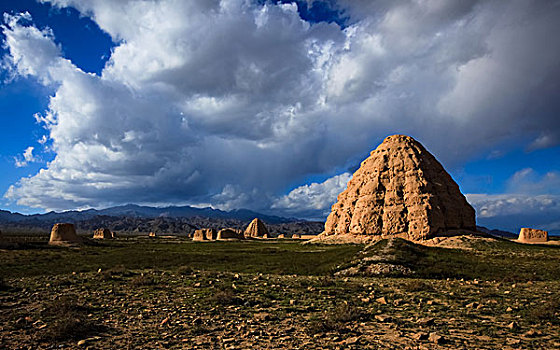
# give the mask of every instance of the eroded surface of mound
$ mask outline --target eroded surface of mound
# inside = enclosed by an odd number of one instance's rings
[[[455,182],[433,155],[428,152],[419,142],[408,136],[402,135],[394,135],[386,138],[381,145],[375,149],[354,174],[347,187],[338,197],[326,222],[324,236],[336,235],[397,236],[413,240],[423,240],[445,231],[459,229],[475,230],[475,211],[468,203]]]

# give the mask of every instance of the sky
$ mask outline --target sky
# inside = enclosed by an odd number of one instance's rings
[[[0,53],[0,208],[25,213],[107,207],[121,204],[210,206],[224,210],[246,208],[270,214],[323,220],[361,161],[390,134],[406,134],[416,138],[439,159],[477,211],[477,223],[488,227],[516,231],[525,226],[560,232],[560,41],[560,1],[339,0],[280,2],[261,0],[112,0],[10,0],[1,2]]]

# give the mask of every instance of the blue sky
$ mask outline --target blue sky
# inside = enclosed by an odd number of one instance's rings
[[[40,156],[40,161],[30,163],[24,167],[16,167],[15,158],[21,158],[23,151],[29,147],[34,147],[34,150],[40,149],[41,145],[38,141],[47,131],[35,121],[34,114],[43,112],[48,108],[49,97],[54,93],[53,89],[41,85],[32,77],[26,79],[18,78],[12,79],[8,71],[4,69],[0,73],[0,117],[4,126],[0,131],[0,137],[3,141],[0,150],[0,168],[5,170],[0,173],[0,192],[5,193],[9,186],[17,182],[20,178],[34,175],[55,157],[52,152],[43,152]],[[28,11],[32,16],[34,25],[40,28],[48,27],[52,29],[55,34],[55,41],[61,46],[65,57],[69,58],[85,71],[100,74],[110,54],[114,44],[109,36],[105,33],[92,21],[88,17],[80,16],[79,12],[72,8],[60,9],[31,0],[19,0],[0,2],[0,13],[15,14]],[[32,208],[11,203],[3,203],[2,209],[29,213],[42,212],[41,208]],[[0,54],[3,58],[9,52],[4,45],[0,49]]]
[[[548,1],[538,3],[478,1],[443,4],[436,1],[391,3],[380,1],[251,2],[234,0],[185,2],[166,0],[158,3],[56,0],[41,3],[28,0],[1,2],[0,9],[4,16],[0,97],[0,168],[0,208],[25,213],[107,206],[129,203],[155,205],[188,204],[230,209],[243,207],[278,214],[322,219],[358,163],[388,135],[401,132],[417,138],[443,163],[477,210],[479,224],[515,231],[522,224],[560,232],[560,65],[560,47],[547,39],[548,33],[559,31],[559,7]]]

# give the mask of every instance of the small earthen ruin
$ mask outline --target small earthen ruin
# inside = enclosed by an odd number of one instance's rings
[[[242,231],[237,229],[230,228],[226,228],[219,231],[218,232],[217,236],[217,240],[230,239],[244,239],[244,235]]]
[[[269,232],[266,226],[260,219],[256,218],[248,225],[244,233],[245,238],[246,237],[257,238],[268,238],[269,234]]]
[[[52,227],[49,243],[49,245],[61,245],[74,244],[81,243],[81,239],[77,236],[75,228],[73,224],[69,223],[57,223]]]
[[[114,233],[107,228],[100,228],[96,230],[95,229],[93,236],[94,239],[111,239],[116,237]]]
[[[518,238],[518,241],[526,243],[541,243],[548,242],[548,232],[546,231],[536,229],[526,228],[521,228]]]
[[[205,228],[203,229],[197,229],[194,234],[193,237],[193,241],[217,240],[217,234],[215,229],[211,228]]]

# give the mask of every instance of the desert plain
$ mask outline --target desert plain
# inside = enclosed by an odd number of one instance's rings
[[[194,242],[184,237],[125,236],[109,240],[87,240],[78,247],[48,246],[47,235],[6,234],[2,235],[0,267],[2,278],[0,294],[0,345],[7,349],[113,348],[126,349],[272,349],[437,349],[554,349],[560,347],[560,246],[553,244],[522,244],[512,240],[488,237],[472,238],[464,237],[448,238],[434,248],[393,237],[370,244],[302,244],[302,240],[280,239]],[[370,266],[369,273],[353,274],[348,272],[366,260]]]

